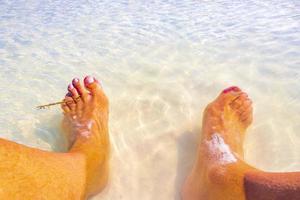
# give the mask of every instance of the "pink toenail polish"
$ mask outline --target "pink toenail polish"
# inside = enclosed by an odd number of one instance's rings
[[[71,84],[69,84],[68,87],[69,90],[73,89],[75,87]]]
[[[90,76],[88,76],[85,78],[85,82],[88,84],[90,84],[94,82],[94,78]]]
[[[240,91],[240,88],[236,86],[234,86],[232,90],[236,92]]]
[[[233,91],[237,92],[241,90],[237,87],[235,86],[233,86],[228,88],[224,90],[223,89],[223,93],[227,93]]]
[[[223,90],[223,92],[224,94],[229,92],[233,89],[230,87],[228,88]]]
[[[79,81],[79,79],[78,78],[74,78],[73,81],[73,83],[78,83]]]

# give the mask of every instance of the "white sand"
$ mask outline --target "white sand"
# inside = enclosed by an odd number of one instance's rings
[[[14,1],[0,1],[0,96],[1,100],[0,129],[1,137],[39,148],[58,151],[64,150],[64,143],[58,128],[61,117],[59,108],[42,111],[34,110],[37,105],[59,100],[65,95],[67,85],[74,76],[82,77],[86,74],[91,74],[100,78],[111,102],[110,134],[113,149],[112,162],[112,175],[110,184],[103,193],[93,199],[116,200],[120,199],[129,200],[178,199],[178,192],[194,158],[203,108],[226,86],[237,85],[244,89],[254,101],[254,123],[247,136],[245,144],[246,161],[260,168],[271,171],[287,171],[300,170],[300,80],[300,47],[299,2],[290,0],[266,1],[191,1],[186,0],[163,3],[159,1],[119,1],[89,4],[84,1],[44,1],[40,3],[12,0]]]

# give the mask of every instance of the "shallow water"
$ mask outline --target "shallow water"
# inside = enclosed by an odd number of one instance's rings
[[[195,153],[202,112],[206,105],[224,88],[231,85],[238,85],[247,92],[254,102],[254,123],[248,132],[245,144],[245,156],[247,161],[259,168],[270,171],[289,171],[300,170],[300,80],[300,5],[298,1],[287,0],[265,1],[187,1],[105,1],[88,3],[84,1],[8,1],[0,0],[0,92],[1,102],[0,129],[1,137],[42,149],[58,151],[66,150],[59,128],[61,117],[59,107],[41,111],[35,110],[36,105],[59,100],[66,94],[66,86],[73,77],[82,77],[88,73],[100,78],[111,103],[110,132],[113,150],[111,182],[104,192],[92,199],[176,199],[183,180],[191,166]]]

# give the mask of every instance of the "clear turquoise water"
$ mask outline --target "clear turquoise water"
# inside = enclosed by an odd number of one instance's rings
[[[92,74],[100,79],[110,99],[111,105],[110,131],[113,149],[111,182],[104,192],[93,199],[178,199],[178,192],[184,178],[191,166],[196,150],[198,131],[204,107],[224,88],[231,85],[237,85],[247,91],[254,102],[254,123],[247,136],[245,144],[246,160],[259,168],[270,171],[289,171],[300,170],[300,115],[300,81],[300,5],[298,1],[284,0],[264,1],[260,0],[244,1],[120,1],[8,1],[0,0],[0,92],[1,102],[0,129],[1,137],[42,149],[60,151],[66,149],[59,128],[61,117],[59,108],[42,111],[35,110],[36,105],[59,100],[64,96],[68,82],[75,76],[82,77],[87,74]]]

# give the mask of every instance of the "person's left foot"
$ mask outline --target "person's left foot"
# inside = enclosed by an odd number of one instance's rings
[[[97,79],[87,76],[84,80],[85,87],[81,84],[79,78],[74,78],[71,84],[68,85],[68,92],[66,95],[64,100],[66,103],[61,105],[64,112],[63,127],[66,133],[71,145],[72,145],[75,140],[78,136],[89,137],[89,130],[92,123],[100,123],[100,119],[107,119],[108,111],[108,100],[101,88],[101,87]]]
[[[63,127],[70,142],[70,152],[83,154],[86,158],[87,178],[87,189],[88,193],[95,193],[102,189],[107,182],[108,172],[109,145],[108,126],[108,100],[101,87],[97,79],[88,75],[84,80],[84,87],[78,78],[74,78],[72,82],[68,87],[68,92],[64,100],[66,103],[61,106],[64,112]]]

